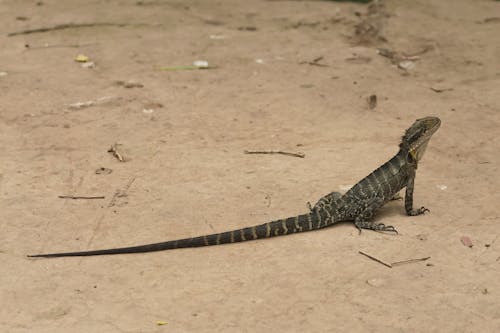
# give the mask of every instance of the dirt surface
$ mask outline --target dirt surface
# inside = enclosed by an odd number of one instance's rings
[[[500,118],[500,2],[485,0],[472,1],[392,0],[369,5],[322,1],[55,1],[8,1],[0,1],[0,134],[1,152],[0,175],[0,332],[8,332],[438,332],[492,332],[500,330],[500,214],[499,138]],[[136,245],[235,229],[305,212],[307,204],[334,190],[344,190],[394,155],[403,132],[417,117],[439,115],[443,124],[432,139],[416,174],[415,206],[425,205],[432,211],[424,216],[407,217],[402,202],[391,202],[378,213],[377,220],[397,227],[399,236],[368,232],[359,233],[350,223],[325,230],[232,245],[133,255],[29,260],[27,254]],[[358,253],[362,251],[387,262],[430,257],[425,261],[388,268]],[[305,153],[305,158],[280,155],[247,155],[243,150],[277,150]],[[165,70],[165,67],[190,66],[196,60],[207,60],[212,70]],[[82,53],[95,64],[86,69],[74,58]],[[62,199],[60,195],[102,196],[106,199]],[[121,162],[107,150],[115,143],[125,162]]]

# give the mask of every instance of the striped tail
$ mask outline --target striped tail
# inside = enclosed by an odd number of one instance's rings
[[[329,212],[325,210],[315,210],[307,214],[300,215],[255,226],[219,233],[196,237],[163,242],[137,246],[89,251],[28,255],[31,258],[40,257],[47,258],[77,256],[89,256],[118,254],[150,252],[177,249],[217,245],[240,242],[290,234],[318,229],[326,227],[332,224],[332,219]]]

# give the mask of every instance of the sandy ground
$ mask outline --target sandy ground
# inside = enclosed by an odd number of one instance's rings
[[[0,196],[0,332],[369,332],[492,332],[500,330],[499,150],[500,107],[500,2],[485,0],[472,1],[392,0],[370,5],[321,1],[126,1],[7,1],[0,1]],[[398,237],[368,231],[361,234],[349,223],[316,232],[225,246],[133,255],[43,260],[28,260],[26,254],[135,245],[229,230],[306,212],[306,203],[335,190],[345,190],[393,155],[403,131],[418,117],[438,115],[443,121],[416,173],[415,206],[426,205],[432,212],[420,217],[406,217],[402,202],[391,202],[380,211],[376,219],[399,229]],[[363,251],[388,262],[430,257],[425,261],[388,268],[357,253]],[[277,155],[244,155],[246,149],[304,152],[305,158]],[[214,69],[165,71],[161,67],[191,65],[194,60],[206,60]],[[86,69],[73,59],[80,53],[89,57],[96,67]],[[123,164],[106,151],[116,142],[126,160]],[[60,195],[105,196],[105,199],[82,200],[60,199]],[[25,31],[66,24],[91,24],[34,32]],[[465,235],[474,243],[471,249],[460,242]],[[370,95],[377,95],[376,107],[366,102]],[[95,172],[101,168],[109,168],[113,172]]]

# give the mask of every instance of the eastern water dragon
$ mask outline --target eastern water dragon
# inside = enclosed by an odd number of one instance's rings
[[[419,162],[423,156],[430,138],[440,126],[441,122],[438,117],[426,117],[417,120],[407,129],[401,140],[398,153],[388,161],[356,184],[343,195],[337,192],[333,192],[323,197],[305,214],[274,221],[259,225],[220,233],[137,246],[89,251],[31,255],[27,257],[52,257],[85,256],[149,252],[183,248],[187,248],[216,245],[266,238],[320,229],[331,226],[340,222],[352,221],[359,230],[364,229],[397,233],[396,229],[392,226],[374,222],[373,217],[376,211],[406,187],[405,202],[406,213],[411,216],[421,215],[429,210],[424,207],[413,209],[413,197],[415,173]]]

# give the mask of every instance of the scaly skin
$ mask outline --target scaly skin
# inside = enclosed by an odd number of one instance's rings
[[[408,215],[413,216],[422,214],[429,210],[424,207],[413,209],[413,195],[415,174],[418,164],[424,153],[429,140],[439,127],[441,122],[438,117],[428,117],[417,120],[406,132],[402,139],[399,152],[387,162],[359,182],[343,195],[337,192],[333,192],[320,199],[308,213],[255,226],[219,233],[196,237],[163,242],[138,246],[90,251],[30,255],[27,257],[40,257],[49,258],[53,257],[86,256],[133,253],[160,251],[174,249],[208,246],[240,242],[315,230],[331,226],[339,222],[352,221],[359,230],[366,229],[378,231],[397,232],[393,226],[387,226],[381,223],[375,223],[372,219],[376,211],[387,202],[393,199],[402,188],[406,187],[405,204],[405,209]]]

